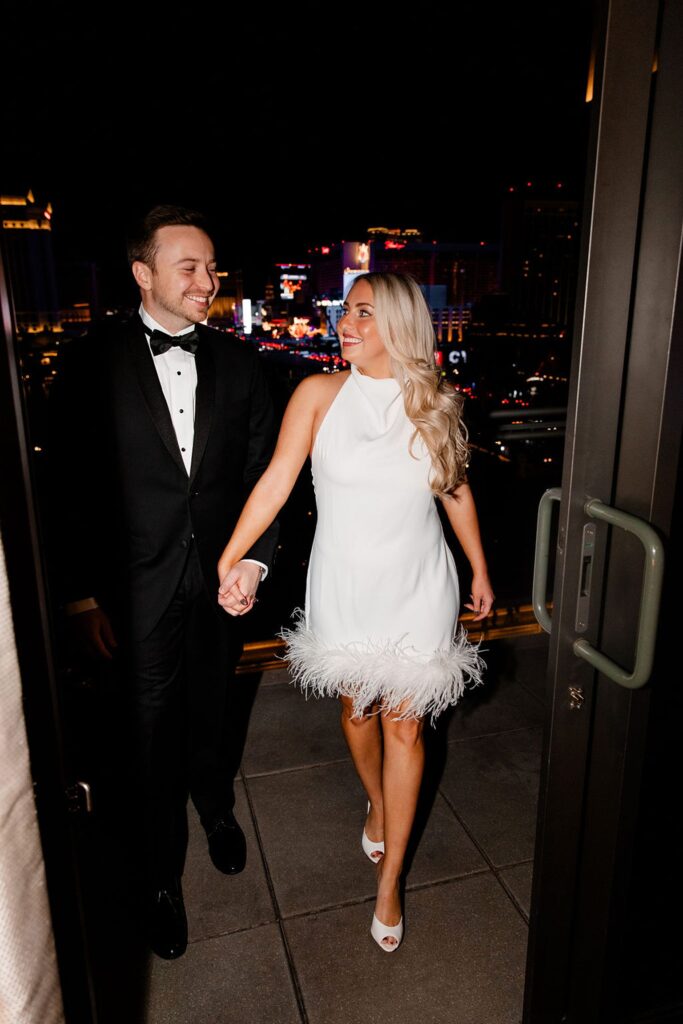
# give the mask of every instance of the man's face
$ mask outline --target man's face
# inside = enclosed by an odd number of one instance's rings
[[[204,231],[194,226],[165,226],[156,231],[156,243],[157,249],[153,268],[141,262],[133,263],[133,273],[141,291],[144,306],[148,313],[168,331],[174,333],[194,323],[198,323],[206,319],[210,305],[218,289],[218,282],[213,244]]]

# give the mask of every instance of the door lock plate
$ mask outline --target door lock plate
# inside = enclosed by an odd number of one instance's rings
[[[585,699],[585,693],[582,687],[570,685],[568,688],[569,702],[569,706],[570,710],[578,711],[582,709]]]
[[[581,567],[575,626],[576,632],[582,633],[587,630],[589,618],[592,570],[595,550],[596,528],[595,523],[585,523],[583,530],[583,539],[581,557]]]

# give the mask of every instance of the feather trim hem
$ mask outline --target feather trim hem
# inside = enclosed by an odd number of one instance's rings
[[[448,707],[456,704],[462,696],[467,685],[476,686],[482,684],[482,673],[486,666],[479,653],[480,646],[469,642],[462,626],[448,648],[424,656],[399,640],[380,643],[370,641],[349,643],[335,647],[326,646],[306,627],[304,611],[297,609],[294,614],[295,624],[291,629],[283,628],[278,635],[286,642],[287,652],[283,659],[288,662],[293,682],[300,687],[306,696],[346,696],[353,699],[354,716],[360,717],[369,706],[378,705],[381,713],[395,713],[398,720],[430,716],[432,723]]]

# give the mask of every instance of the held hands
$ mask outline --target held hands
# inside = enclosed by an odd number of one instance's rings
[[[495,598],[490,582],[487,575],[475,574],[472,583],[472,591],[470,595],[470,603],[465,603],[464,606],[475,613],[473,621],[482,621],[489,613],[493,605]]]
[[[253,562],[238,561],[231,569],[219,562],[218,569],[220,584],[218,592],[218,602],[227,613],[235,617],[243,615],[252,609],[256,600],[256,593],[261,577],[261,567]]]

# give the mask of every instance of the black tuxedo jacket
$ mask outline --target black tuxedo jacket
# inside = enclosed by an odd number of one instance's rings
[[[191,473],[186,471],[141,321],[136,317],[128,323],[103,326],[70,346],[54,388],[51,448],[54,541],[62,600],[72,601],[93,595],[103,606],[126,615],[134,638],[145,638],[165,611],[181,576],[192,538],[197,546],[209,594],[214,601],[218,583],[216,564],[248,495],[269,461],[274,439],[274,421],[269,393],[253,347],[205,326],[198,326],[196,413]],[[270,566],[278,534],[276,525],[268,530],[247,555]],[[225,615],[216,602],[216,614]]]

